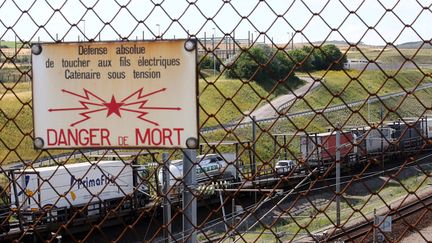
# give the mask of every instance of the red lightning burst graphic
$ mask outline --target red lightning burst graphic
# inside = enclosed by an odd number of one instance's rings
[[[92,92],[86,89],[83,89],[83,94],[78,94],[64,89],[60,90],[65,93],[79,98],[78,102],[81,106],[77,107],[63,108],[52,108],[47,110],[50,112],[81,111],[83,111],[78,114],[84,118],[69,125],[73,127],[76,125],[91,119],[90,114],[104,111],[107,111],[106,117],[109,117],[114,114],[121,118],[122,111],[127,112],[137,113],[137,118],[141,120],[157,126],[160,124],[144,117],[149,114],[149,110],[171,110],[178,111],[182,109],[179,107],[160,107],[146,106],[150,96],[162,93],[166,91],[166,87],[149,93],[144,93],[143,89],[142,87],[128,96],[118,101],[113,94],[109,102],[101,98]]]

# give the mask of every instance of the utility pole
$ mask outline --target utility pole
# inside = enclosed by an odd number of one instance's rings
[[[252,157],[251,172],[252,176],[251,177],[253,181],[253,184],[256,184],[254,183],[256,176],[256,118],[254,115],[252,118]],[[254,192],[254,201],[256,204],[257,200],[257,194],[258,193]]]
[[[170,184],[170,175],[169,168],[170,164],[169,161],[169,154],[167,153],[163,153],[162,155],[163,167],[163,178],[162,182],[163,188],[163,224],[165,227],[163,232],[164,238],[164,242],[168,243],[171,242],[172,227],[171,226],[171,208],[169,192]]]
[[[385,159],[384,155],[384,151],[383,136],[381,136],[381,164],[383,171],[384,169],[384,159]],[[384,124],[383,117],[384,110],[383,109],[383,105],[381,104],[380,112],[381,128],[381,132],[383,135],[383,122]]]
[[[336,226],[339,227],[340,225],[340,148],[341,150],[340,141],[341,130],[340,132],[341,127],[339,123],[338,123],[336,127]]]
[[[370,95],[368,98],[368,124],[370,121]],[[371,88],[370,84],[368,84],[368,92],[370,92],[370,88]]]
[[[197,201],[192,191],[195,190],[196,184],[196,150],[190,149],[184,149],[183,152],[183,183],[184,187],[183,192],[183,230],[183,241],[187,243],[197,243],[197,235],[195,231],[195,228],[197,224]]]
[[[292,34],[292,41],[291,39],[292,46],[292,50],[294,50],[294,31]]]
[[[212,46],[213,62],[213,75],[216,76],[216,68],[215,53],[215,28],[211,28],[213,29],[212,40]]]
[[[161,38],[160,33],[160,24],[156,24],[156,25],[158,29],[158,33],[157,38]]]

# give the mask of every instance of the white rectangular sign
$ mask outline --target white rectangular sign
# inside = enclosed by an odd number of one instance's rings
[[[380,230],[383,232],[392,232],[392,217],[390,216],[376,216],[377,220],[376,220],[379,225]]]
[[[197,86],[196,61],[196,45],[195,41],[174,40],[173,41],[123,42],[67,43],[36,44],[32,46],[33,98],[35,146],[39,148],[110,148],[117,147],[134,148],[186,148],[187,138],[198,138]]]

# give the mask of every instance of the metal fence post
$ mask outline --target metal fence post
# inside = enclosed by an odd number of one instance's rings
[[[163,169],[163,181],[162,179],[163,187],[163,225],[165,226],[164,231],[164,242],[168,242],[167,243],[171,242],[171,239],[172,229],[170,221],[171,221],[171,208],[169,192],[170,185],[169,158],[169,154],[167,153],[163,153],[162,156],[163,166],[162,171]]]
[[[336,224],[338,228],[340,225],[340,138],[341,132],[340,130],[341,128],[339,124],[337,124],[336,129]]]
[[[196,184],[196,151],[192,149],[184,149],[183,152],[183,183],[184,187],[183,192],[183,232],[184,242],[189,243],[197,243],[197,235],[194,228],[197,224],[197,201],[192,192],[195,188]]]
[[[252,118],[252,147],[253,153],[252,151],[252,156],[251,177],[253,181],[251,182],[254,184],[256,173],[256,118],[254,115]],[[257,200],[257,194],[256,192],[252,192],[254,193],[254,201],[256,204]]]
[[[377,225],[376,214],[376,210],[374,207],[373,218],[373,243],[375,243],[377,238],[376,236],[377,234],[376,223]]]

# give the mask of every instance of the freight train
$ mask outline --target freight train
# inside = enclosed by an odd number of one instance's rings
[[[87,220],[92,217],[98,218],[102,215],[108,214],[110,209],[114,207],[119,211],[116,216],[132,212],[147,205],[150,199],[148,191],[147,168],[142,166],[120,160],[108,161],[89,162],[16,170],[9,171],[8,176],[11,182],[10,189],[10,209],[20,225],[32,225],[36,222],[40,224],[48,223],[60,223],[72,217],[76,220],[83,219]],[[3,232],[8,231],[7,220],[4,220],[2,226]]]
[[[0,233],[9,231],[8,219],[12,217],[16,218],[20,225],[34,225],[34,221],[40,224],[61,223],[73,218],[75,222],[81,219],[85,222],[93,216],[96,220],[109,213],[112,208],[116,210],[116,217],[133,213],[137,210],[146,206],[150,201],[149,190],[149,172],[146,167],[121,160],[108,160],[46,167],[12,170],[8,172],[9,182],[9,197],[4,197],[6,191],[1,189],[2,201],[0,211]],[[330,166],[336,159],[336,153],[340,152],[340,160],[345,167],[360,166],[371,159],[395,156],[399,157],[418,153],[424,151],[432,136],[432,118],[423,117],[416,119],[404,119],[388,122],[369,127],[355,127],[322,133],[306,133],[300,136],[301,163],[295,163],[297,168],[301,164],[309,167]],[[232,154],[209,154],[197,156],[197,183],[228,181],[233,182],[242,180],[242,162]],[[180,192],[183,178],[183,160],[170,161],[168,168],[170,172],[170,187],[177,186],[174,191]],[[162,170],[160,168],[154,175],[159,187],[163,184]],[[340,144],[335,144],[338,139]],[[277,173],[272,173],[278,177]]]
[[[109,213],[112,208],[116,210],[116,217],[133,213],[134,211],[147,206],[150,201],[149,183],[152,183],[153,179],[149,177],[148,167],[121,160],[100,160],[80,163],[14,170],[8,172],[10,184],[10,192],[8,197],[0,198],[5,201],[0,206],[0,233],[9,232],[9,219],[12,215],[21,225],[50,225],[54,227],[71,218],[76,222],[80,220],[87,222],[91,218],[98,219]],[[209,180],[226,181],[241,180],[236,165],[235,157],[230,154],[220,155],[209,154],[197,156],[198,165],[196,169],[198,184]],[[170,186],[175,188],[176,193],[182,188],[178,186],[183,176],[183,160],[174,160],[169,163],[170,176]],[[158,180],[162,183],[162,170],[158,174]],[[2,195],[6,196],[5,190],[1,190]]]
[[[397,121],[387,122],[376,126],[368,127],[356,127],[338,131],[334,130],[330,132],[320,133],[307,133],[300,135],[300,147],[301,157],[304,163],[309,167],[326,166],[336,161],[337,150],[340,156],[340,160],[347,167],[358,166],[374,158],[382,159],[384,158],[409,155],[424,151],[429,142],[432,137],[432,118],[423,117],[421,118],[412,118],[398,119]],[[336,144],[336,136],[339,136],[339,145]]]

